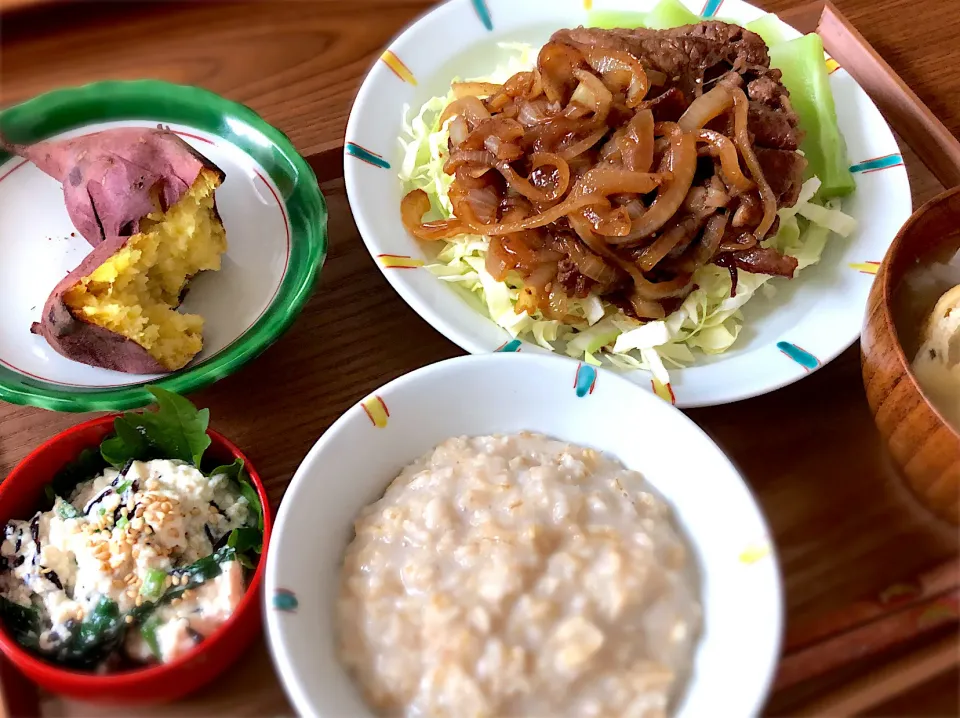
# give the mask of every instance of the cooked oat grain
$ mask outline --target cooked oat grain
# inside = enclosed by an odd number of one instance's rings
[[[690,555],[673,524],[668,506],[633,472],[600,453],[531,434],[450,439],[402,471],[380,500],[364,509],[355,523],[356,536],[346,551],[338,601],[339,653],[372,708],[382,715],[423,716],[621,716],[625,718],[664,716],[687,674],[701,621]]]

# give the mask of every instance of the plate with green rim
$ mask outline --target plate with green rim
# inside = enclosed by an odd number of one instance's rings
[[[0,327],[0,400],[60,411],[115,411],[141,407],[153,401],[144,385],[154,384],[182,394],[195,391],[229,375],[261,353],[293,323],[312,291],[327,251],[327,207],[312,170],[286,137],[252,110],[203,89],[152,80],[102,82],[50,92],[0,112],[0,129],[10,142],[25,144],[45,139],[73,137],[117,126],[168,127],[222,168],[227,176],[217,192],[217,206],[227,232],[228,247],[219,272],[203,272],[192,280],[182,310],[204,316],[204,349],[181,371],[163,375],[136,375],[92,367],[63,357],[30,331],[53,287],[88,254],[91,248],[69,221],[60,184],[26,161],[0,151]]]

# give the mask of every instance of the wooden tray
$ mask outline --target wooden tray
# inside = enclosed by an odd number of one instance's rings
[[[847,463],[847,483],[861,483],[850,477],[858,473],[882,492],[877,479],[883,478],[893,502],[899,493],[899,511],[891,515],[897,524],[883,527],[895,536],[908,525],[930,543],[930,560],[947,559],[916,575],[901,572],[894,582],[853,602],[822,611],[790,612],[783,656],[769,707],[772,711],[816,715],[854,715],[951,669],[960,661],[956,635],[960,610],[960,565],[956,530],[942,525],[918,509],[913,499],[899,486],[896,471],[883,448],[879,446],[877,471],[864,471],[863,461]],[[781,18],[803,32],[818,32],[836,70],[850,73],[870,95],[896,133],[909,176],[915,208],[948,187],[960,185],[960,143],[830,1],[825,0],[780,13]],[[828,684],[843,686],[804,708],[799,706],[812,690],[821,693]],[[862,452],[879,443],[879,437],[873,432],[855,447]],[[880,680],[873,670],[881,661],[898,658]],[[775,516],[770,516],[782,552],[787,549]],[[924,644],[939,637],[943,644],[932,649]],[[857,672],[865,675],[847,686]],[[852,512],[847,522],[854,523],[858,514]],[[826,488],[826,500],[837,491]],[[875,554],[866,559],[883,561]],[[936,652],[932,661],[926,653]]]
[[[903,487],[875,432],[862,387],[857,346],[802,382],[769,395],[731,405],[687,412],[736,462],[755,491],[772,526],[786,585],[787,634],[783,659],[768,709],[769,714],[853,715],[949,668],[958,624],[958,537],[955,528],[938,523],[921,509]],[[217,428],[248,449],[277,503],[301,458],[324,429],[363,394],[415,367],[463,353],[418,318],[388,286],[363,247],[342,190],[342,132],[337,144],[306,140],[299,145],[317,171],[330,208],[330,254],[317,292],[292,330],[252,367],[195,396],[197,403],[211,408]],[[960,181],[960,145],[831,4],[819,2],[778,14],[803,32],[820,31],[830,55],[870,93],[898,134],[916,206]],[[262,645],[225,678],[177,705],[137,710],[138,715],[291,715]],[[51,435],[81,419],[1,405],[0,476],[44,436]],[[129,715],[129,709],[78,703],[35,694],[6,669],[0,675],[5,698],[19,700],[15,715]],[[291,411],[306,402],[310,413],[288,422],[250,416],[250,407],[270,405],[280,412]],[[833,689],[864,677],[887,690],[854,688],[834,697]],[[251,377],[281,377],[286,399]],[[905,655],[908,663],[876,677],[873,670]],[[381,338],[400,334],[405,341],[385,351]]]

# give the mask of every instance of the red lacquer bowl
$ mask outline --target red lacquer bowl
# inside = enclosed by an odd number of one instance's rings
[[[244,454],[217,431],[207,430],[212,443],[207,452],[210,457],[226,464],[237,458],[242,458],[264,508],[264,530],[263,553],[243,598],[231,618],[189,653],[173,662],[102,675],[61,668],[23,649],[0,623],[0,650],[26,676],[47,690],[83,700],[125,703],[142,703],[175,700],[209,682],[235,661],[259,634],[262,622],[260,592],[272,522],[266,492],[256,471]],[[86,448],[96,447],[113,431],[114,415],[94,419],[67,430],[41,445],[25,458],[0,485],[0,526],[12,519],[21,519],[31,516],[41,502],[44,488],[56,473]]]

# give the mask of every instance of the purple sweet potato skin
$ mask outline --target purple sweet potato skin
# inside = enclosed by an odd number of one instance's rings
[[[133,374],[166,374],[170,372],[137,343],[104,328],[87,322],[73,315],[63,299],[64,292],[91,273],[124,245],[128,237],[109,237],[98,245],[76,268],[57,284],[44,306],[41,321],[32,325],[31,332],[43,337],[55,351],[69,359],[93,366]]]
[[[0,141],[6,149],[33,162],[44,172],[62,183],[65,203],[72,222],[82,236],[95,248],[111,237],[129,237],[138,232],[141,219],[155,209],[152,197],[156,187],[164,210],[178,202],[192,185],[203,168],[213,170],[224,180],[223,171],[171,131],[160,128],[116,128],[71,139],[41,142],[30,145],[15,145]]]

